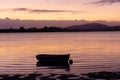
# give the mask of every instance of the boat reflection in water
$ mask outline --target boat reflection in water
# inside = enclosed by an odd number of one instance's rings
[[[50,62],[46,63],[45,63],[38,61],[36,65],[38,67],[48,67],[50,69],[63,69],[67,71],[70,71],[70,64],[68,62],[64,63],[50,63],[52,62],[48,63]]]

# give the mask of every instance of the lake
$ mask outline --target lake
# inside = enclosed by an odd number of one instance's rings
[[[39,73],[67,73],[65,74],[72,73],[79,74],[83,73],[99,71],[120,71],[120,32],[44,32],[42,33],[0,33],[0,74],[20,74]],[[63,54],[70,53],[71,55],[71,59],[73,59],[74,63],[65,67],[61,67],[41,66],[36,66],[37,62],[36,58],[34,57],[38,54]]]

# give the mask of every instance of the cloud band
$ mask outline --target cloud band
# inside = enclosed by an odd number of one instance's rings
[[[119,3],[120,1],[120,0],[98,0],[100,1],[92,2],[92,4],[106,4]]]
[[[85,11],[80,11],[68,10],[53,10],[41,9],[35,9],[23,8],[12,8],[14,9],[9,9],[9,11],[15,11],[19,12],[20,11],[24,12],[37,13],[54,13],[67,12],[87,12]]]

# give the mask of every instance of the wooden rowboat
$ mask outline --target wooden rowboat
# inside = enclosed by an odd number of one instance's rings
[[[46,63],[68,63],[68,62],[70,55],[71,54],[38,54],[36,57],[39,62]]]

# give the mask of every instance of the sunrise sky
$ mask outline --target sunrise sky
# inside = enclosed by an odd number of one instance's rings
[[[11,19],[31,20],[79,20],[83,19],[88,20],[99,20],[116,21],[120,21],[120,0],[1,0],[0,3],[0,18],[3,19],[7,17]]]

